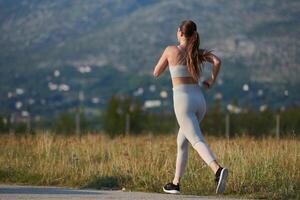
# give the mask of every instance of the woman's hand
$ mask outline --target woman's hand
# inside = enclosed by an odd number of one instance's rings
[[[214,82],[212,79],[206,79],[208,80],[204,80],[202,83],[206,89],[210,89],[212,86]]]

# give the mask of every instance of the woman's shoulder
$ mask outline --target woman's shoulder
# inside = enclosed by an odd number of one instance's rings
[[[167,47],[166,45],[165,52],[170,55],[171,55],[178,52],[179,50],[177,46],[175,45],[168,45]]]
[[[171,51],[178,50],[178,47],[175,45],[170,45],[166,46],[165,50],[167,51]]]

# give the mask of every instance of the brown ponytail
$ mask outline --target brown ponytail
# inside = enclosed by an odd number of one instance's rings
[[[189,20],[184,20],[186,21],[182,21],[179,28],[182,33],[183,31],[183,33],[187,40],[187,48],[186,46],[187,52],[187,58],[186,56],[187,61],[187,65],[188,69],[192,76],[197,82],[199,78],[199,74],[203,71],[203,67],[202,63],[206,61],[206,56],[212,51],[203,50],[199,50],[200,42],[200,38],[198,33],[196,24],[193,21]]]

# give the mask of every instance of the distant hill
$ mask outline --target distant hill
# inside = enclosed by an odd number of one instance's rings
[[[212,100],[216,92],[222,93],[224,107],[235,95],[242,102],[256,105],[265,104],[299,104],[299,98],[297,91],[300,82],[298,76],[300,70],[299,65],[300,5],[299,1],[290,1],[270,0],[266,1],[252,0],[248,1],[228,0],[193,0],[185,1],[181,0],[159,1],[129,0],[125,1],[113,0],[62,0],[58,1],[44,0],[0,0],[0,47],[0,68],[1,76],[0,84],[1,102],[9,107],[13,107],[7,98],[8,93],[14,91],[19,86],[29,92],[22,95],[27,98],[39,94],[36,98],[48,99],[54,95],[48,88],[50,82],[56,81],[67,82],[72,86],[69,94],[58,94],[75,102],[80,80],[84,78],[71,70],[71,66],[76,67],[87,65],[94,67],[94,79],[87,75],[89,83],[84,82],[82,87],[90,89],[85,93],[97,96],[102,96],[104,90],[107,97],[116,92],[133,94],[139,87],[150,87],[146,84],[170,84],[169,78],[166,74],[156,83],[151,76],[151,72],[165,45],[176,44],[176,29],[182,19],[193,19],[198,25],[202,48],[213,49],[216,55],[222,59],[223,63],[217,86],[212,92],[208,93],[208,100]],[[54,79],[53,74],[54,69],[65,70],[64,77]],[[138,97],[143,100],[155,97],[145,89],[144,96]],[[244,84],[250,85],[250,94],[246,93],[241,89]],[[261,99],[257,99],[258,90],[263,90],[266,97]],[[170,93],[170,86],[157,85],[162,90],[167,89]],[[124,83],[130,86],[124,89]],[[123,84],[118,86],[119,81]],[[160,98],[159,94],[155,95]]]

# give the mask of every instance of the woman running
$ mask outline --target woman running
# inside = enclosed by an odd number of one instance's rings
[[[162,188],[165,193],[180,194],[180,180],[184,172],[188,156],[188,143],[190,143],[207,165],[211,168],[215,175],[216,187],[216,193],[220,193],[224,192],[228,171],[227,167],[222,168],[218,163],[215,156],[205,141],[199,125],[203,118],[206,112],[206,102],[201,90],[202,90],[199,84],[199,80],[203,67],[203,63],[207,61],[213,64],[211,78],[202,82],[207,89],[211,88],[217,77],[221,64],[220,59],[209,51],[203,49],[199,49],[200,40],[196,24],[190,20],[182,21],[177,31],[178,46],[167,46],[154,69],[153,75],[157,77],[161,75],[168,66],[172,78],[173,92],[173,101],[176,118],[180,128],[179,129],[177,139],[177,150],[176,169],[174,178],[172,182],[168,183]]]

